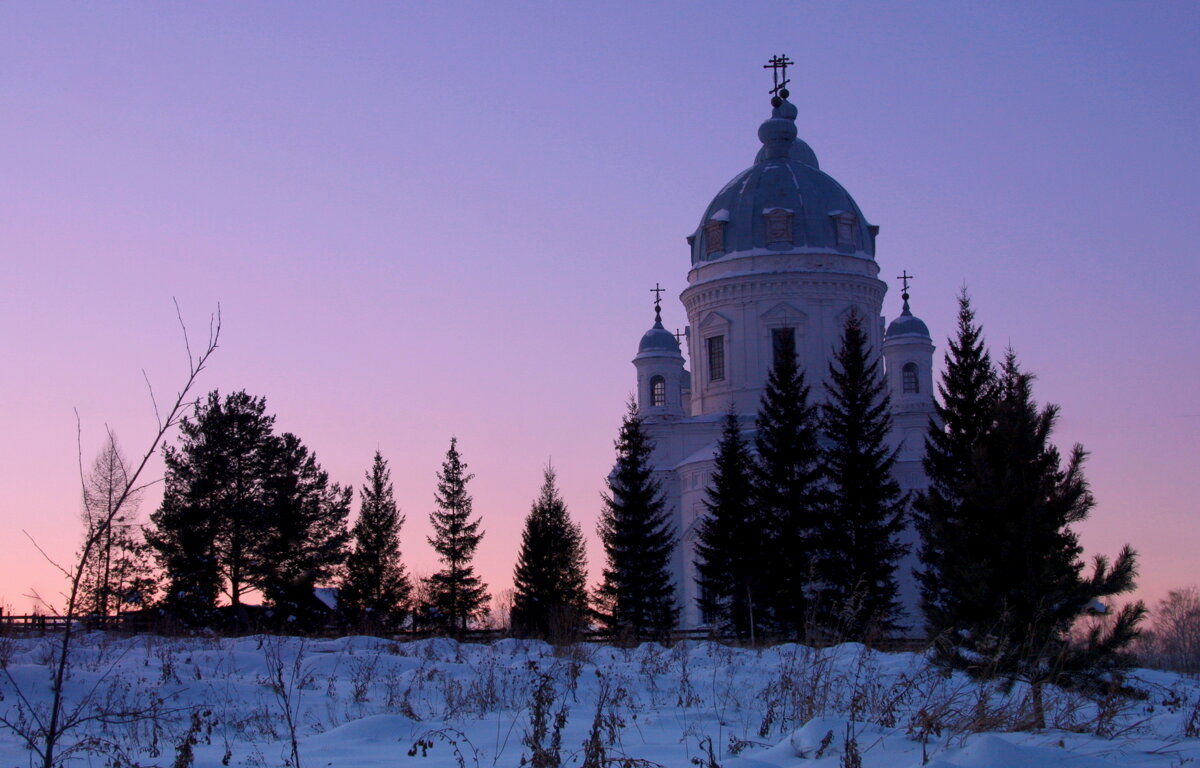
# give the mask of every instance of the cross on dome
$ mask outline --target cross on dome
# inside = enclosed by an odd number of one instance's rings
[[[656,323],[661,323],[661,294],[666,290],[661,288],[657,281],[655,287],[649,291],[655,294],[654,305],[656,318],[655,319]]]
[[[777,106],[776,100],[781,101],[789,96],[789,92],[786,87],[790,81],[785,74],[788,66],[794,64],[786,55],[773,55],[767,64],[763,65],[763,69],[771,69],[774,87],[768,92],[773,96],[772,105]]]
[[[909,297],[908,285],[910,280],[914,279],[915,276],[908,274],[906,269],[903,271],[901,276],[897,276],[897,279],[902,281],[902,292],[901,296],[904,303],[902,313],[907,314],[910,312],[908,303]]]

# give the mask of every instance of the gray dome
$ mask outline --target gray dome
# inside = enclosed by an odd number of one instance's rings
[[[901,315],[894,320],[888,327],[885,334],[885,339],[901,336],[921,336],[925,338],[930,338],[929,330],[924,322],[911,314],[907,300],[905,300]]]
[[[692,264],[698,264],[731,254],[755,250],[783,252],[821,251],[863,255],[873,258],[875,227],[869,225],[852,197],[837,181],[819,169],[817,158],[809,145],[796,137],[795,106],[784,100],[758,130],[763,145],[753,165],[737,176],[722,189],[708,206],[697,230],[689,239],[692,249]]]
[[[638,353],[651,352],[665,352],[680,355],[680,346],[674,334],[664,328],[661,321],[657,321],[653,327],[644,334],[639,344]]]

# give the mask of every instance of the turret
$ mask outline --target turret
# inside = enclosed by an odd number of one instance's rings
[[[888,326],[882,346],[888,385],[890,393],[894,446],[900,449],[896,471],[897,479],[905,490],[924,488],[925,480],[921,466],[924,450],[924,442],[930,419],[935,415],[933,392],[933,353],[935,348],[925,323],[911,313],[907,282],[912,277],[904,272],[903,312]]]
[[[638,413],[642,418],[650,421],[681,418],[685,415],[684,388],[690,388],[687,373],[684,369],[684,361],[677,338],[662,325],[659,302],[655,302],[655,324],[642,336],[637,354],[633,360],[637,373],[637,389]]]

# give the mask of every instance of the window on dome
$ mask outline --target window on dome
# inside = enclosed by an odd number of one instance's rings
[[[651,401],[652,407],[662,407],[666,405],[666,388],[665,379],[661,376],[655,376],[650,379]]]
[[[795,333],[795,329],[788,327],[771,329],[772,338],[773,366],[778,365],[780,359],[786,356],[794,359],[796,354]]]
[[[725,222],[717,220],[710,220],[705,224],[706,254],[720,253],[725,251],[724,235],[725,229]]]
[[[852,213],[842,212],[834,216],[837,235],[837,241],[839,246],[857,246],[857,219]]]
[[[713,382],[725,380],[725,371],[724,336],[720,336],[714,336],[707,339],[707,350],[709,374],[709,380]]]
[[[768,244],[783,243],[792,243],[792,212],[782,208],[776,208],[765,212],[767,239]]]
[[[902,393],[919,393],[919,387],[918,368],[917,364],[911,362],[906,364],[902,368]]]

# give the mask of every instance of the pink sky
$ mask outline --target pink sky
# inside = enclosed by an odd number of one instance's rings
[[[592,574],[602,566],[593,528],[641,333],[652,323],[649,289],[658,281],[669,290],[663,321],[681,328],[690,233],[714,193],[754,158],[770,78],[759,67],[773,53],[791,55],[800,134],[881,231],[877,256],[885,277],[914,273],[913,304],[943,353],[959,286],[968,285],[995,352],[1011,343],[1038,378],[1038,398],[1063,405],[1059,444],[1084,443],[1098,506],[1081,534],[1090,556],[1131,543],[1141,553],[1143,597],[1199,581],[1200,518],[1194,482],[1200,466],[1200,311],[1196,311],[1200,138],[1200,6],[1193,3],[883,3],[466,4],[339,3],[0,4],[0,361],[0,511],[0,604],[26,611],[31,589],[51,596],[61,584],[21,531],[65,561],[80,539],[75,408],[89,464],[110,424],[130,454],[141,451],[155,426],[141,371],[165,397],[186,372],[171,297],[198,336],[219,302],[226,330],[201,388],[265,395],[281,429],[297,432],[336,481],[359,485],[377,447],[392,464],[409,568],[428,574],[436,565],[425,539],[436,473],[452,434],[476,477],[471,487],[486,530],[478,565],[494,593],[509,587],[522,521],[551,458],[572,512],[589,534]],[[890,320],[900,307],[894,284],[884,305]]]

